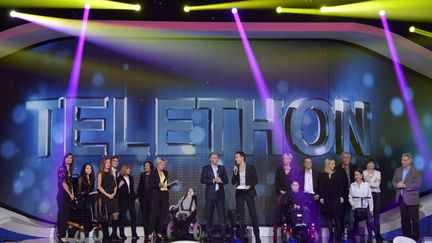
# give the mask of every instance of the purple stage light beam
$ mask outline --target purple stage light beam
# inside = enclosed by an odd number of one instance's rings
[[[90,9],[90,4],[87,3],[85,6],[81,28],[79,36],[72,70],[66,95],[67,98],[76,98],[78,90],[79,84],[79,79],[83,54],[85,39],[88,20]],[[66,152],[68,148],[66,148],[67,144],[66,141],[70,141],[72,135],[73,134],[65,130],[70,128],[73,120],[75,101],[74,99],[67,99],[65,105],[66,109],[65,116],[65,121],[64,121],[67,125],[65,126],[64,137],[64,151]]]
[[[267,87],[265,83],[265,81],[258,64],[247,37],[243,26],[239,16],[238,11],[235,7],[231,11],[233,15],[244,47],[249,63],[250,68],[252,72],[257,87],[260,94],[261,99],[264,103],[265,105],[266,99],[270,98],[269,92]]]
[[[384,10],[380,10],[379,13],[382,23],[385,35],[388,45],[394,69],[397,77],[398,83],[399,88],[402,96],[403,102],[406,108],[407,112],[407,117],[410,123],[413,134],[415,139],[416,145],[425,165],[428,165],[430,161],[430,155],[427,143],[420,125],[415,107],[409,96],[409,92],[407,82],[401,65],[399,59],[397,51],[395,47],[391,32],[387,21],[386,14]]]
[[[267,106],[267,99],[271,98],[270,94],[263,75],[258,64],[255,56],[253,52],[242,23],[239,16],[237,8],[233,8],[231,11],[234,17],[242,42],[248,61],[251,70],[260,96],[261,102],[266,108],[266,112],[268,115],[268,117],[273,117],[273,126],[274,134],[280,134],[282,137],[282,144],[278,143],[276,145],[280,151],[282,151],[292,153],[292,149],[288,145],[286,136],[282,124],[281,120],[277,118],[276,114],[273,114],[273,109]]]

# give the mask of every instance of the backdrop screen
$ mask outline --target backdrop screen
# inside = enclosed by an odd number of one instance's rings
[[[300,168],[304,155],[312,156],[315,169],[322,170],[324,158],[333,157],[340,163],[338,154],[345,150],[352,153],[353,163],[363,167],[370,156],[377,160],[383,175],[382,188],[386,205],[393,203],[394,193],[390,186],[394,169],[399,166],[401,153],[408,151],[414,154],[415,167],[425,169],[425,163],[418,154],[400,94],[391,61],[359,47],[342,42],[327,40],[250,39],[251,45],[265,80],[269,95],[267,101],[262,99],[264,90],[257,87],[240,39],[186,39],[136,40],[143,48],[135,51],[131,48],[103,46],[85,43],[78,93],[75,97],[67,97],[66,93],[72,68],[77,39],[68,38],[54,40],[23,50],[0,59],[1,87],[0,154],[0,201],[36,216],[55,221],[57,212],[56,199],[56,173],[66,151],[75,154],[74,174],[78,174],[84,163],[91,162],[97,171],[102,156],[120,155],[120,163],[131,163],[137,183],[143,161],[161,156],[167,158],[170,178],[181,182],[170,191],[170,203],[175,203],[188,187],[195,187],[198,193],[200,216],[204,216],[204,185],[200,184],[201,167],[209,163],[208,155],[212,150],[220,153],[220,163],[226,166],[230,177],[236,150],[247,152],[247,162],[256,166],[259,179],[256,199],[259,223],[270,226],[275,197],[274,176],[283,152],[293,151],[295,162]],[[426,138],[432,138],[432,114],[429,107],[430,101],[431,79],[406,69],[405,73],[410,87],[410,96],[415,105]],[[234,186],[226,185],[226,208],[235,208]],[[65,121],[65,105],[74,101],[75,107],[72,121]]]

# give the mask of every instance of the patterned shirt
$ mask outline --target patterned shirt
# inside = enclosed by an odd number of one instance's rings
[[[64,165],[63,165],[59,168],[58,173],[58,181],[57,186],[58,184],[58,190],[61,191],[63,190],[63,183],[64,181],[67,185],[69,190],[72,191],[72,173],[68,172],[67,167]]]

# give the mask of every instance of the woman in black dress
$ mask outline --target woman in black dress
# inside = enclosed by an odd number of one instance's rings
[[[72,183],[72,177],[74,157],[71,153],[65,155],[57,174],[58,176],[58,192],[57,196],[58,210],[57,218],[58,236],[59,242],[67,242],[66,236],[67,222],[69,218],[72,205],[71,201],[75,199]]]
[[[77,197],[84,201],[87,205],[94,205],[94,208],[96,209],[96,197],[97,191],[95,191],[95,179],[94,170],[92,164],[88,163],[84,164],[81,170],[80,175],[78,178]],[[94,220],[97,220],[100,216],[98,215],[98,211],[99,210],[94,210]]]
[[[277,240],[277,229],[281,224],[280,201],[281,197],[288,191],[290,190],[290,186],[293,181],[297,180],[297,176],[298,174],[297,169],[293,168],[292,163],[293,157],[291,153],[284,153],[282,156],[282,161],[281,165],[277,167],[275,175],[276,198],[275,199],[275,210],[273,218],[273,240]]]
[[[344,184],[341,177],[338,173],[335,173],[335,160],[331,159],[325,159],[325,166],[324,171],[319,177],[319,193],[320,197],[319,201],[321,205],[321,213],[325,216],[326,220],[329,230],[330,234],[330,238],[335,237],[336,241],[340,241],[344,230],[343,217],[343,201],[344,203],[343,194],[345,189]],[[333,219],[335,223],[336,228],[333,228]]]
[[[114,240],[118,240],[120,239],[117,234],[117,229],[119,217],[119,206],[118,197],[116,196],[117,190],[117,185],[116,178],[114,172],[111,167],[111,162],[110,158],[106,157],[102,161],[99,168],[98,179],[98,190],[101,195],[103,203],[106,207],[108,215],[111,215],[112,223],[112,228],[113,230],[110,238]],[[104,238],[108,240],[108,229],[106,225],[103,227],[104,233]]]
[[[140,176],[139,183],[137,192],[137,196],[139,200],[141,209],[143,216],[143,223],[145,235],[145,239],[148,239],[149,233],[150,235],[149,229],[149,225],[151,210],[151,204],[152,200],[151,193],[150,179],[151,173],[153,170],[153,166],[152,162],[149,160],[144,162],[143,169],[144,167],[144,171]]]
[[[155,231],[159,240],[163,240],[162,234],[165,222],[165,219],[168,212],[169,203],[168,182],[168,173],[165,169],[167,165],[167,160],[163,158],[157,158],[157,166],[156,170],[151,173],[150,179],[150,183],[152,191],[152,207],[150,219],[149,232],[151,234]],[[149,235],[147,240],[151,240],[152,236]]]

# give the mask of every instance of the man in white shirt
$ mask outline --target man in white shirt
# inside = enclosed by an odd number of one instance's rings
[[[112,169],[116,177],[119,177],[119,172],[118,167],[119,169],[118,165],[119,167],[119,156],[116,156],[116,155],[111,158]]]
[[[352,227],[349,232],[350,238],[354,238],[354,237],[358,232],[358,225],[361,220],[366,220],[366,224],[374,231],[375,235],[378,235],[376,228],[372,221],[373,205],[373,200],[370,186],[367,182],[363,182],[363,170],[358,168],[354,171],[354,176],[355,182],[351,183],[348,197],[351,208],[350,215],[350,222],[353,222]],[[377,242],[383,241],[382,239],[376,238]]]
[[[318,178],[319,172],[313,169],[313,160],[309,157],[305,157],[303,160],[303,170],[299,174],[298,179],[300,186],[300,190],[304,192],[308,200],[307,205],[311,210],[311,214],[312,224],[313,222],[317,228],[320,222],[319,204],[318,185]]]

